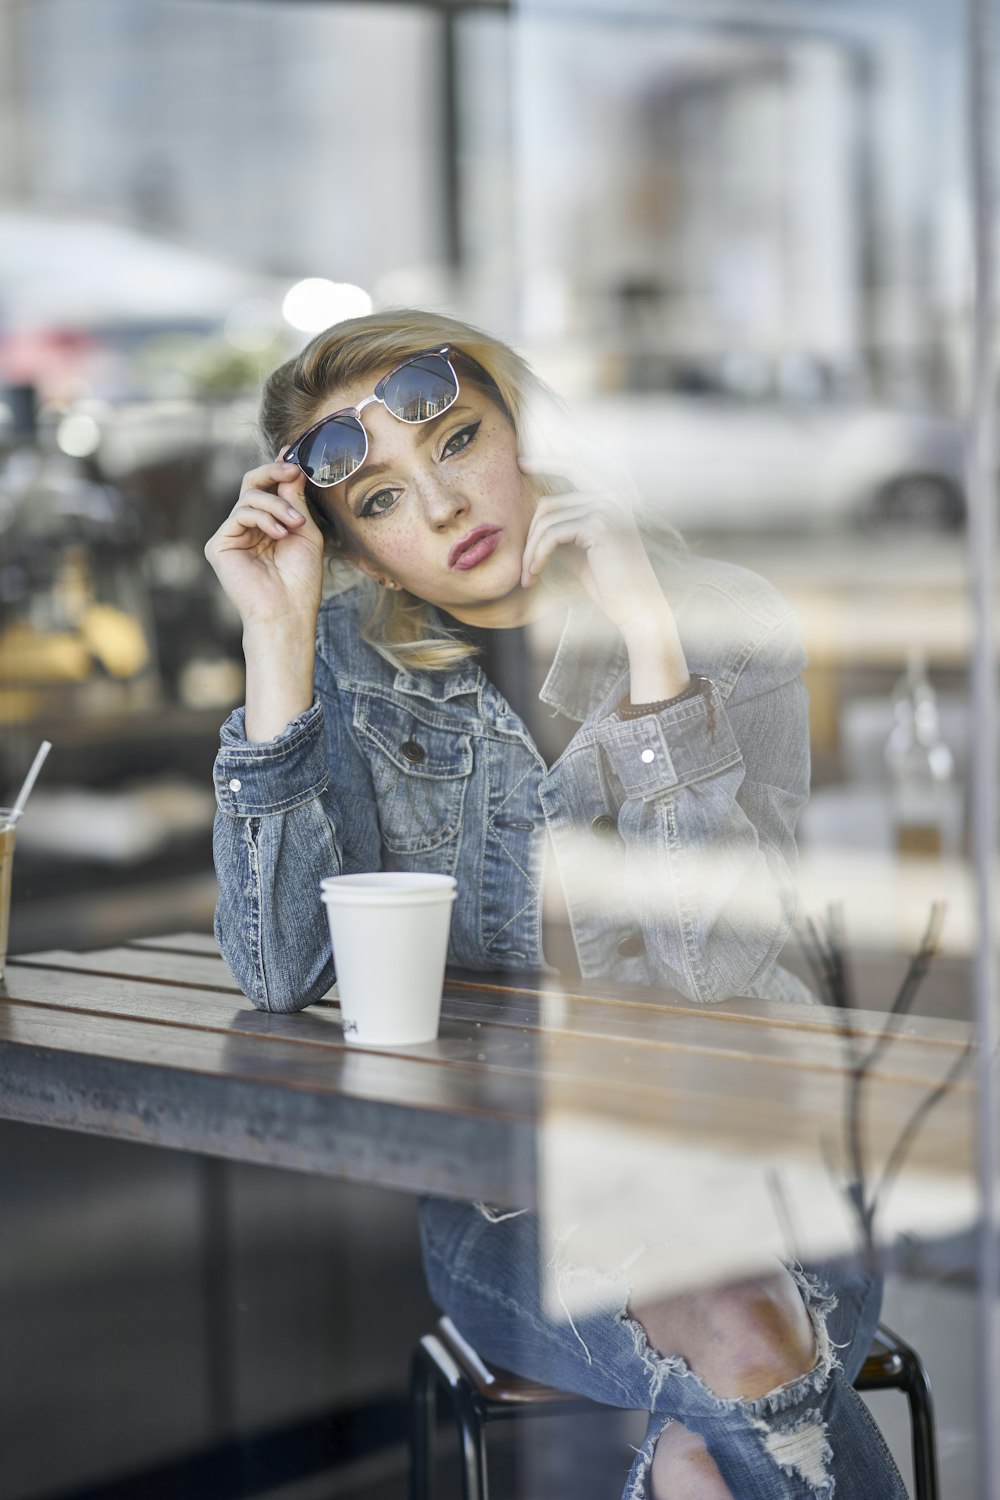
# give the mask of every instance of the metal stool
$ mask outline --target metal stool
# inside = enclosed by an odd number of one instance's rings
[[[411,1381],[411,1500],[432,1500],[433,1439],[436,1420],[436,1394],[439,1388],[447,1392],[459,1430],[463,1481],[463,1500],[488,1500],[485,1428],[488,1422],[531,1414],[559,1414],[591,1410],[595,1403],[524,1379],[487,1365],[446,1316],[439,1320],[435,1332],[422,1338],[413,1355]],[[905,1393],[910,1408],[915,1500],[939,1500],[932,1403],[929,1380],[917,1353],[887,1328],[881,1327],[854,1386],[859,1391],[898,1389]]]
[[[939,1500],[939,1489],[932,1396],[929,1378],[918,1353],[884,1325],[880,1325],[870,1351],[854,1384],[858,1392],[893,1389],[903,1391],[909,1405],[915,1500]]]

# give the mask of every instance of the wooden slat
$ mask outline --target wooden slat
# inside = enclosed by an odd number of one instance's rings
[[[509,1033],[505,1047],[472,1054],[467,1037],[444,1037],[419,1052],[383,1054],[339,1045],[339,1028],[330,1016],[292,1017],[245,1013],[250,1032],[166,1024],[138,1014],[108,1016],[87,1012],[85,1031],[78,1008],[8,1001],[0,1007],[0,1083],[5,1079],[5,1047],[67,1051],[80,1059],[112,1060],[231,1082],[266,1085],[282,1094],[306,1092],[329,1099],[349,1097],[404,1110],[433,1109],[468,1120],[486,1116],[543,1120],[547,1112],[569,1112],[658,1133],[661,1138],[726,1143],[776,1161],[804,1157],[822,1164],[824,1141],[836,1147],[842,1133],[845,1099],[842,1080],[823,1079],[821,1088],[788,1074],[789,1088],[766,1088],[761,1069],[727,1059],[709,1059],[699,1068],[675,1063],[654,1075],[640,1068],[617,1068],[604,1047],[582,1046],[572,1038],[542,1039],[543,1047],[525,1045],[520,1056]],[[911,1152],[910,1164],[958,1173],[969,1169],[971,1100],[954,1091],[935,1110],[933,1128],[922,1133]],[[869,1091],[864,1118],[869,1161],[876,1167],[927,1090],[923,1087],[882,1084]],[[288,1027],[307,1020],[310,1038],[298,1037],[290,1047]]]
[[[583,992],[552,981],[538,987],[492,977],[472,979],[466,974],[448,974],[444,993],[470,1002],[473,995],[525,1002],[517,1018],[529,1025],[528,1016],[541,1014],[544,1027],[551,1028],[564,1010],[568,1029],[599,1025],[598,1018],[619,1016],[618,1027],[631,1036],[646,1020],[667,1014],[694,1017],[700,1029],[704,1021],[804,1033],[850,1035],[873,1042],[887,1029],[895,1039],[921,1047],[938,1045],[953,1050],[965,1047],[971,1034],[969,1023],[945,1018],[917,1016],[890,1017],[879,1011],[852,1010],[846,1023],[843,1014],[827,1007],[735,998],[719,1004],[698,1005],[675,992],[609,985],[600,990],[593,983]],[[218,953],[207,957],[174,950],[161,952],[136,945],[77,954],[56,950],[21,956],[11,962],[152,979],[202,988],[216,988],[236,996],[241,993]],[[502,1019],[514,1013],[509,1002],[498,1015]]]
[[[210,934],[190,933],[173,934],[150,938],[139,938],[131,940],[130,946],[166,952],[188,953],[197,956],[218,956],[218,947],[214,937]]]
[[[205,991],[210,990],[235,998],[241,997],[241,993],[221,957],[195,955],[183,950],[162,950],[150,946],[93,950],[78,954],[62,950],[50,950],[10,960],[13,965],[134,979]]]
[[[785,1138],[840,1130],[845,1104],[846,1077],[842,1061],[825,1069],[774,1065],[772,1059],[707,1048],[697,1055],[671,1046],[650,1046],[613,1038],[535,1033],[522,1029],[444,1020],[438,1041],[415,1048],[390,1049],[392,1060],[409,1059],[450,1079],[466,1070],[488,1081],[496,1099],[517,1080],[565,1106],[617,1113],[626,1118],[652,1120],[667,1128],[729,1131],[741,1142],[749,1131],[781,1150]],[[286,1016],[236,1008],[214,993],[26,966],[10,970],[7,991],[21,1005],[73,1018],[68,1034],[80,1055],[101,1051],[103,1032],[93,1024],[103,1020],[157,1031],[157,1058],[169,1062],[171,1042],[178,1045],[177,1067],[203,1051],[206,1071],[221,1071],[227,1058],[244,1055],[248,1044],[266,1042],[285,1051],[284,1073],[278,1064],[272,1081],[300,1088],[305,1067],[309,1087],[316,1086],[318,1052],[371,1057],[375,1049],[344,1048],[336,1014],[330,1011]],[[896,1071],[873,1079],[866,1096],[865,1121],[873,1141],[891,1140],[928,1091],[928,1079]],[[958,1082],[950,1091],[957,1096],[969,1092],[968,1082]],[[407,1095],[395,1092],[385,1097],[405,1104]]]
[[[823,1004],[812,1005],[748,998],[731,998],[718,1003],[698,1004],[675,992],[632,986],[598,986],[592,981],[587,989],[563,988],[555,982],[536,987],[506,983],[491,979],[473,979],[464,973],[449,981],[471,991],[502,994],[514,993],[542,998],[620,1006],[633,1014],[679,1007],[714,1023],[745,1022],[755,1026],[820,1031],[843,1030],[842,1014]],[[964,1046],[969,1036],[969,1022],[938,1017],[912,1016],[889,1017],[884,1011],[850,1010],[849,1032],[875,1041],[886,1026],[901,1039],[908,1037],[922,1043],[939,1041],[951,1046]]]
[[[553,978],[538,986],[522,980],[448,972],[444,993],[465,996],[476,994],[523,998],[528,1003],[524,1015],[545,1004],[546,1026],[564,1005],[570,1018],[614,1010],[628,1018],[630,1035],[643,1016],[679,1011],[720,1024],[736,1022],[760,1028],[824,1033],[844,1031],[843,1015],[826,1006],[737,998],[708,1006],[689,1001],[678,992],[592,981],[561,982]],[[175,939],[140,940],[126,947],[96,950],[80,954],[55,950],[19,956],[16,962],[160,979],[241,994],[212,939],[184,933]],[[851,1010],[847,1028],[852,1035],[875,1041],[886,1028],[897,1038],[923,1046],[938,1043],[953,1049],[966,1046],[970,1033],[968,1022],[921,1016],[888,1017],[884,1011]],[[203,950],[194,951],[199,940]]]
[[[737,1159],[751,1154],[778,1167],[783,1161],[808,1159],[825,1171],[828,1156],[842,1165],[849,1103],[845,1092],[831,1088],[794,1094],[724,1094],[725,1076],[718,1072],[689,1082],[688,1087],[602,1089],[558,1073],[547,1074],[544,1091],[546,1114],[577,1117],[594,1127],[604,1120],[612,1131],[630,1128],[674,1146],[688,1142],[701,1148],[712,1145],[721,1151],[730,1149]],[[908,1168],[932,1169],[946,1178],[972,1175],[973,1168],[974,1095],[950,1090],[939,1100],[915,1137],[906,1157]],[[922,1087],[891,1087],[877,1083],[865,1091],[860,1136],[869,1172],[880,1173],[905,1125],[930,1092]]]
[[[290,1048],[286,1039],[252,1031],[192,1029],[143,1017],[86,1013],[85,1031],[79,1010],[7,1000],[0,1004],[0,1043],[21,1047],[43,1046],[84,1057],[107,1058],[244,1082],[262,1083],[323,1096],[346,1095],[378,1101],[404,1102],[414,1109],[431,1108],[510,1118],[534,1118],[538,1095],[530,1079],[505,1079],[500,1086],[463,1070],[430,1066],[420,1056],[382,1053],[343,1046],[338,1027],[315,1025],[329,1033],[323,1044],[305,1038]]]
[[[276,1073],[259,1039],[247,1049],[216,1038],[217,1056],[211,1057],[204,1036],[187,1039],[191,1050],[183,1061],[175,1036],[166,1048],[162,1029],[133,1022],[94,1022],[92,1055],[79,1054],[80,1020],[71,1013],[18,1006],[0,1004],[0,1114],[2,1118],[293,1169],[400,1189],[530,1204],[535,1201],[535,1118],[530,1090],[522,1093],[523,1116],[515,1115],[516,1092],[507,1087],[493,1109],[489,1090],[466,1088],[467,1080],[419,1068],[393,1059],[344,1052],[340,1076],[327,1055],[310,1069],[299,1057],[298,1085],[289,1084],[286,1056]]]
[[[645,1048],[669,1049],[695,1057],[711,1053],[758,1061],[767,1066],[845,1072],[854,1062],[837,1012],[824,1011],[827,1025],[756,1026],[752,1016],[727,1014],[725,1025],[707,1025],[705,1008],[687,1005],[605,1004],[593,997],[537,994],[518,989],[449,983],[445,991],[443,1013],[446,1019],[475,1026],[512,1026],[527,1031],[564,1034],[602,1042],[619,1041]],[[213,989],[224,996],[243,999],[230,978],[226,986],[214,982],[229,977],[219,960],[119,949],[80,955],[60,953],[37,955],[25,967],[39,966],[112,979],[119,977],[171,985],[181,989]],[[969,1037],[969,1028],[956,1023],[936,1023],[930,1038],[917,1031],[894,1030],[875,1067],[874,1077],[936,1083]],[[879,1031],[863,1016],[858,1045],[868,1049]]]
[[[560,1012],[555,1025],[547,1024],[536,1005],[498,995],[485,1007],[475,995],[467,1002],[461,992],[450,991],[445,1000],[442,1040],[454,1045],[460,1032],[469,1051],[484,1049],[484,1060],[504,1065],[512,1054],[520,1059],[527,1047],[524,1037],[536,1036],[536,1050],[563,1037],[563,1056],[572,1042],[580,1049],[590,1042],[609,1080],[616,1078],[629,1088],[641,1082],[646,1072],[686,1066],[702,1057],[757,1064],[766,1069],[782,1067],[798,1073],[808,1069],[843,1075],[851,1064],[840,1033],[763,1033],[749,1027],[706,1028],[700,1015],[678,1010],[650,1011],[631,1027],[620,1010],[612,1010],[605,1022],[592,1004],[576,1022]],[[263,1020],[273,1035],[282,1026],[286,1041],[331,1040],[326,1007],[288,1015],[254,1012],[243,1000],[235,1013],[229,1007],[232,996],[178,985],[110,975],[100,970],[73,970],[54,961],[50,969],[28,965],[11,967],[7,991],[15,997],[41,1004],[56,1004],[96,1014],[130,1016],[164,1024],[253,1033]],[[912,1046],[899,1053],[895,1039],[886,1046],[874,1076],[914,1084],[939,1078],[950,1060],[935,1048],[923,1053]],[[504,1036],[502,1028],[517,1031],[520,1039]]]

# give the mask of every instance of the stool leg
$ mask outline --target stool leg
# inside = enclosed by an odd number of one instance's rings
[[[411,1363],[410,1412],[410,1500],[431,1500],[434,1453],[434,1432],[436,1416],[436,1369],[427,1357],[422,1347],[418,1346]]]
[[[488,1486],[484,1422],[474,1398],[464,1384],[453,1388],[452,1393],[462,1453],[464,1500],[488,1500]]]
[[[932,1399],[929,1381],[920,1360],[906,1360],[905,1394],[910,1408],[915,1492],[915,1500],[938,1500],[939,1495],[937,1462]]]

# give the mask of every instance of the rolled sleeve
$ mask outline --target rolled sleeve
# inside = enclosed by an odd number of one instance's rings
[[[701,694],[655,713],[624,721],[613,716],[600,721],[596,736],[627,798],[649,800],[724,771],[740,763],[742,757],[739,744],[728,719],[718,687],[713,684],[710,695]]]
[[[327,790],[329,775],[324,743],[323,705],[317,700],[306,712],[294,720],[271,742],[249,743],[245,736],[245,709],[237,708],[222,725],[220,748],[214,765],[214,781],[217,804],[221,812],[234,817],[259,817],[286,813],[322,795]]]

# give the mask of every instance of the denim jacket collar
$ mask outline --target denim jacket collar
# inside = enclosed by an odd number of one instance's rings
[[[603,704],[614,686],[627,673],[627,650],[619,633],[595,606],[584,600],[571,606],[551,667],[539,694],[540,700],[577,722],[583,722]]]
[[[539,695],[542,702],[581,723],[598,708],[627,670],[627,653],[620,635],[594,606],[584,601],[571,604],[551,666]],[[393,684],[396,691],[439,703],[464,695],[478,695],[485,680],[476,660],[468,659],[449,672],[398,669]]]

